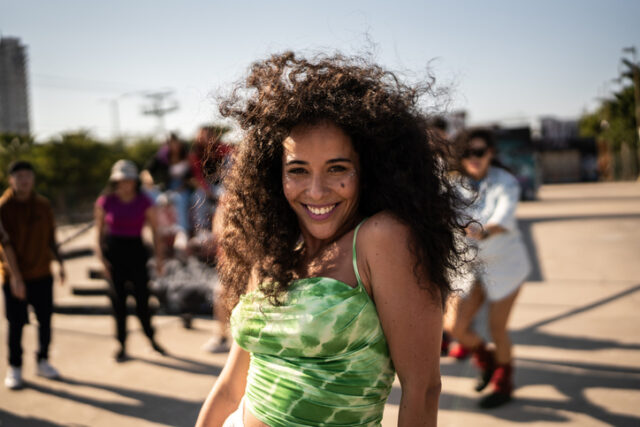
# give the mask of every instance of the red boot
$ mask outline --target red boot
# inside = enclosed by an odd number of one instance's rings
[[[481,343],[473,352],[473,361],[476,366],[481,371],[474,389],[479,392],[485,389],[490,382],[496,368],[495,357],[493,351],[487,350],[485,343]]]
[[[494,408],[502,405],[510,401],[512,397],[513,387],[513,368],[510,362],[509,364],[505,364],[497,365],[493,375],[491,379],[491,383],[493,387],[493,392],[480,400],[479,405],[481,408],[488,409]]]
[[[458,360],[464,360],[468,358],[471,354],[471,351],[467,348],[463,346],[459,343],[455,342],[450,345],[448,355],[451,357],[453,357]]]

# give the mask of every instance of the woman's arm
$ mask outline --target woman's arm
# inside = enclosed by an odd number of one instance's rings
[[[229,356],[221,373],[204,403],[201,409],[196,423],[196,427],[218,427],[222,426],[225,420],[238,406],[240,401],[244,394],[250,358],[249,353],[241,348],[234,342],[231,347]]]
[[[359,247],[364,258],[364,282],[369,284],[390,351],[402,388],[398,425],[402,427],[417,426],[436,426],[441,382],[439,369],[443,314],[439,292],[433,293],[426,289],[431,286],[423,271],[418,278],[415,273],[415,257],[409,248],[411,236],[409,228],[387,213],[374,215],[362,228]]]
[[[95,253],[98,258],[104,266],[104,273],[107,279],[111,281],[111,267],[110,263],[106,259],[102,250],[102,246],[104,234],[104,223],[105,211],[100,205],[96,204],[94,207],[94,223],[96,231],[96,240]]]
[[[221,373],[213,388],[204,403],[202,407],[195,427],[217,427],[222,426],[227,417],[237,408],[245,392],[250,361],[250,353],[241,348],[237,343],[233,342],[230,351],[229,356]],[[249,292],[257,288],[257,269],[253,268],[247,287]]]
[[[467,236],[476,240],[483,240],[495,235],[509,231],[504,227],[497,224],[488,224],[484,226],[473,224],[466,227],[465,231]]]

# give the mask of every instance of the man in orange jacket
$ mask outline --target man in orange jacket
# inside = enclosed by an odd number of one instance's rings
[[[6,316],[9,324],[9,366],[5,379],[5,386],[10,389],[16,389],[22,387],[22,347],[21,343],[23,326],[28,322],[27,305],[33,306],[39,325],[39,350],[37,356],[37,374],[47,378],[58,378],[60,373],[48,363],[48,350],[51,338],[51,319],[53,304],[52,284],[53,280],[50,264],[54,256],[60,264],[60,278],[63,282],[65,274],[54,236],[55,226],[53,212],[48,200],[34,191],[35,177],[33,166],[25,161],[16,161],[9,166],[9,187],[0,198],[0,241],[3,262],[0,271],[2,277]]]

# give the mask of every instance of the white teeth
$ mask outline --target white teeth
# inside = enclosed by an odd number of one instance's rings
[[[307,205],[308,210],[311,212],[315,215],[322,215],[327,213],[333,210],[336,205],[335,204],[333,205],[320,208],[317,208]]]

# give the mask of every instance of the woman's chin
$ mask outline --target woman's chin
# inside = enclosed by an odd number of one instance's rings
[[[309,236],[314,239],[323,241],[330,239],[335,235],[337,230],[332,227],[315,227],[307,227],[307,231]]]

